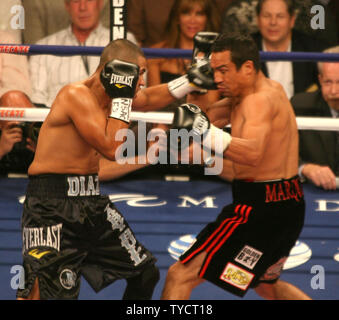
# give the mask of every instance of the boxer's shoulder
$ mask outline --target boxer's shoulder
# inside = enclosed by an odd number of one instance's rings
[[[65,85],[59,92],[55,100],[54,104],[70,105],[77,105],[75,104],[83,105],[97,103],[94,93],[90,86],[86,82],[82,81],[80,82],[76,82]]]
[[[72,96],[76,97],[79,93],[85,93],[85,94],[90,92],[90,89],[86,81],[77,81],[79,82],[75,82],[67,84],[59,91],[58,95],[68,96],[72,97]]]

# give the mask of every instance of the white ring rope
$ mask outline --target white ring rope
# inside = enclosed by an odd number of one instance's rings
[[[43,122],[51,110],[48,108],[36,108],[4,107],[0,107],[0,120],[12,121],[35,122]],[[173,112],[138,112],[132,111],[130,117],[130,121],[142,121],[151,123],[168,124],[172,124],[173,120]]]
[[[47,108],[28,108],[0,107],[0,120],[12,121],[35,122],[43,122],[51,110]],[[339,119],[318,117],[296,117],[298,129],[307,130],[332,131],[339,131]],[[132,121],[142,121],[151,123],[168,124],[172,124],[173,120],[173,112],[142,112],[132,111],[130,119]]]

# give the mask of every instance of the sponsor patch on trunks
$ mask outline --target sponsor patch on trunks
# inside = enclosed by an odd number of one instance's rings
[[[251,273],[231,263],[228,263],[225,268],[220,277],[221,280],[226,282],[233,286],[245,291],[247,289],[254,277],[254,274]]]
[[[239,263],[252,270],[255,266],[261,257],[263,253],[247,245],[243,247],[243,248],[238,254],[235,259],[235,261]]]

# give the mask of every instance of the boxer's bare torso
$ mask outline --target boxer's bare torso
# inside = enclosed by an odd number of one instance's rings
[[[99,160],[102,156],[110,160],[115,160],[115,150],[124,141],[116,140],[116,134],[119,130],[128,128],[128,123],[107,117],[111,110],[111,99],[105,94],[104,89],[100,81],[99,70],[90,77],[83,81],[67,85],[61,89],[54,102],[50,111],[41,128],[34,159],[28,171],[28,175],[34,175],[50,173],[75,174],[88,174],[97,173],[99,168]],[[160,109],[174,100],[168,89],[167,83],[141,90],[145,83],[143,78],[146,70],[146,59],[140,55],[137,60],[140,71],[139,78],[133,102],[133,110],[144,111]]]
[[[100,87],[96,78],[91,77],[85,81],[69,85],[63,88],[58,95],[40,131],[35,157],[28,171],[28,175],[33,175],[51,173],[58,173],[89,174],[98,172],[99,160],[100,156],[99,151],[108,157],[113,158],[114,156],[113,152],[116,146],[114,135],[117,130],[127,127],[127,123],[107,118],[110,107],[111,99],[105,95]]]
[[[241,84],[236,90],[224,83],[219,85],[219,90],[225,95],[231,97],[218,102],[215,109],[211,108],[208,113],[213,123],[222,122],[220,115],[224,115],[223,126],[228,120],[232,129],[232,141],[224,153],[225,157],[233,161],[234,179],[247,179],[259,181],[289,178],[296,175],[298,170],[298,130],[294,112],[290,103],[280,84],[267,78],[260,71],[252,77],[250,83]],[[214,55],[214,67],[218,73],[218,66],[224,66],[225,52]]]

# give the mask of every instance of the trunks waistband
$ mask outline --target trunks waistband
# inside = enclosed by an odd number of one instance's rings
[[[100,195],[99,180],[97,174],[85,175],[77,175],[69,174],[65,175],[61,174],[48,174],[42,175],[29,176],[29,182],[27,188],[26,195],[31,196],[45,197],[54,198],[64,198],[69,197],[73,198],[78,197],[91,197]]]
[[[300,201],[303,197],[303,191],[299,176],[295,176],[289,179],[282,179],[278,180],[254,182],[243,180],[234,180],[232,186],[233,198],[235,202],[252,201],[262,203],[274,203],[282,201],[291,200]]]

